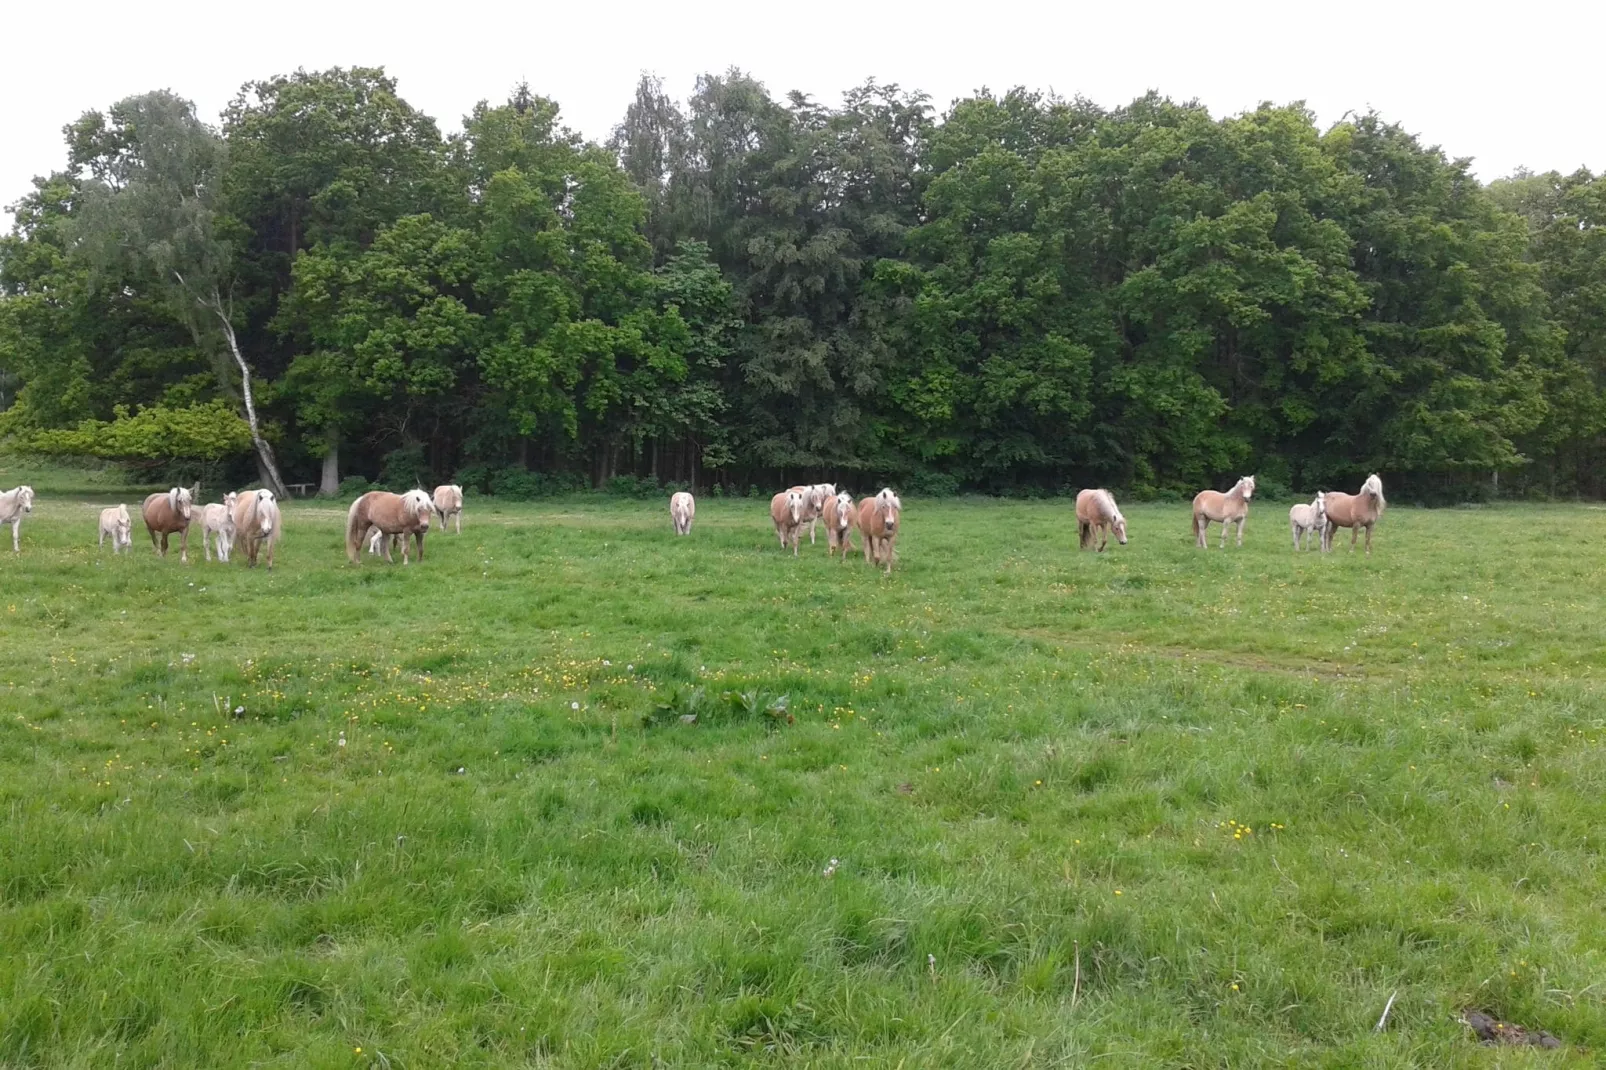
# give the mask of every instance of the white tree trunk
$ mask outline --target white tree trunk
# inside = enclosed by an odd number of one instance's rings
[[[250,370],[238,346],[236,335],[218,294],[213,293],[211,308],[217,317],[230,351],[240,372],[243,400],[250,432],[257,454],[259,468],[269,489],[281,500],[289,499],[288,491],[278,470],[272,447],[261,434],[255,410]]]
[[[339,441],[335,434],[331,433],[327,451],[323,459],[319,495],[327,497],[338,496],[340,483],[339,466]]]

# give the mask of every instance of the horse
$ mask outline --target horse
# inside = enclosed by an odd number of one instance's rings
[[[248,567],[256,567],[260,549],[266,544],[266,567],[271,570],[274,564],[276,545],[282,533],[282,517],[274,496],[270,490],[264,488],[237,496],[233,508],[234,533],[231,537],[231,554],[234,540],[241,540],[247,553]]]
[[[847,556],[851,549],[851,532],[857,522],[852,496],[846,492],[841,492],[827,499],[822,516],[828,532],[828,557],[840,550],[842,563],[846,562]]]
[[[203,552],[210,562],[212,544],[215,540],[218,561],[225,563],[229,561],[236,530],[233,513],[238,500],[238,493],[230,492],[225,495],[223,503],[209,503],[202,508]]]
[[[445,532],[447,521],[455,516],[456,526],[456,533],[461,533],[461,518],[463,510],[463,494],[461,486],[453,484],[435,487],[432,497],[433,509],[439,519],[442,533]]]
[[[1084,550],[1092,547],[1095,538],[1102,534],[1102,540],[1096,551],[1103,552],[1107,546],[1109,537],[1112,532],[1121,546],[1127,544],[1126,523],[1110,492],[1104,489],[1084,489],[1077,495],[1075,511],[1078,524],[1080,548]]]
[[[693,495],[688,492],[682,491],[673,494],[670,500],[670,511],[675,533],[679,535],[689,535],[695,515],[695,501]]]
[[[1326,494],[1319,491],[1311,504],[1297,504],[1291,507],[1289,515],[1294,548],[1297,552],[1306,548],[1309,534],[1316,533],[1320,542],[1325,539],[1325,526],[1327,521],[1326,504]]]
[[[804,496],[797,487],[776,494],[772,498],[771,515],[783,552],[790,540],[795,558],[798,554],[798,540],[805,510]]]
[[[377,528],[382,535],[400,536],[403,564],[409,564],[409,536],[416,537],[418,561],[423,561],[425,535],[428,531],[433,504],[429,494],[417,489],[398,495],[383,491],[368,492],[354,501],[348,512],[346,542],[348,558],[353,565],[359,563],[361,546],[370,528]],[[390,546],[386,546],[383,553],[387,562],[394,563]]]
[[[125,549],[131,549],[131,519],[126,503],[101,510],[100,516],[97,549],[103,549],[105,541],[108,536],[112,538],[114,556]]]
[[[1237,545],[1241,547],[1244,525],[1255,486],[1255,477],[1251,475],[1242,478],[1225,494],[1212,490],[1201,491],[1193,500],[1193,527],[1198,547],[1207,549],[1207,533],[1210,522],[1214,521],[1223,524],[1221,546],[1225,547],[1229,525],[1237,523]]]
[[[823,513],[823,509],[827,498],[836,495],[835,486],[830,484],[815,484],[794,486],[788,490],[801,494],[803,501],[803,507],[800,517],[800,522],[808,522],[810,526],[811,546],[815,541],[816,526]]]
[[[188,488],[173,487],[167,493],[156,493],[147,497],[142,504],[142,518],[150,534],[153,546],[161,556],[165,557],[170,533],[181,534],[181,563],[187,563],[187,542],[192,513],[192,494]]]
[[[901,515],[901,501],[890,488],[885,488],[873,498],[867,498],[860,502],[858,512],[858,526],[861,533],[866,563],[884,564],[885,573],[890,574],[894,557],[895,541],[900,527]]]
[[[12,526],[14,552],[20,552],[19,530],[21,521],[26,514],[30,514],[33,506],[34,492],[31,486],[22,485],[0,495],[0,525],[8,523]]]
[[[1322,548],[1325,553],[1332,550],[1332,538],[1338,527],[1347,527],[1352,529],[1351,551],[1353,552],[1361,527],[1366,529],[1365,551],[1369,556],[1373,527],[1386,507],[1381,478],[1375,473],[1367,477],[1358,494],[1352,495],[1340,492],[1326,492],[1326,522],[1323,529]]]

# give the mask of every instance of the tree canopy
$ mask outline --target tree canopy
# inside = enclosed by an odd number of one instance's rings
[[[481,102],[450,137],[405,101],[381,69],[331,69],[248,82],[213,128],[171,92],[137,95],[67,125],[65,163],[18,202],[0,268],[0,432],[35,448],[161,462],[199,461],[323,473],[326,491],[345,473],[456,476],[483,489],[533,471],[559,484],[630,476],[740,488],[816,474],[850,484],[1033,493],[1098,483],[1142,494],[1197,489],[1255,470],[1272,487],[1346,486],[1377,470],[1405,497],[1453,498],[1493,491],[1600,495],[1606,434],[1606,177],[1524,173],[1484,186],[1468,166],[1373,113],[1324,128],[1298,103],[1223,117],[1152,94],[1115,109],[1028,91],[979,92],[938,112],[923,95],[870,81],[831,106],[797,93],[779,97],[738,69],[701,77],[683,102],[648,76],[605,146],[564,128],[557,103],[518,86],[503,103]]]

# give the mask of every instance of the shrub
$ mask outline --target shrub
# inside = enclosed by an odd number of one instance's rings
[[[953,497],[959,493],[961,484],[958,478],[946,473],[924,471],[913,474],[904,484],[905,493],[918,497]]]
[[[355,498],[373,489],[373,485],[365,478],[359,475],[350,475],[341,480],[338,489],[339,496],[346,498]]]

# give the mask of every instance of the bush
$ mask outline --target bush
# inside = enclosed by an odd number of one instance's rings
[[[403,490],[422,485],[431,478],[424,446],[420,443],[408,443],[385,455],[379,478],[380,485]]]
[[[603,489],[607,494],[638,499],[651,499],[663,495],[663,489],[656,479],[649,477],[638,477],[631,475],[619,475],[610,478]]]
[[[570,493],[585,489],[585,478],[578,473],[547,473],[533,472],[518,466],[490,469],[485,479],[485,487],[491,495],[511,500],[524,501]]]
[[[373,489],[373,485],[365,478],[359,475],[350,475],[340,481],[338,493],[341,498],[355,498]]]
[[[943,498],[956,496],[960,491],[960,482],[957,477],[944,473],[927,471],[914,473],[904,484],[905,493],[917,497],[936,497]]]

